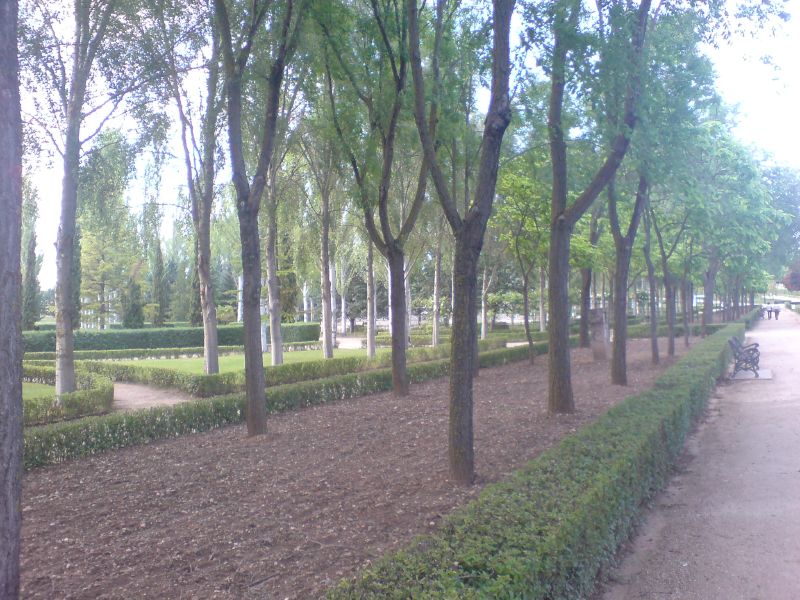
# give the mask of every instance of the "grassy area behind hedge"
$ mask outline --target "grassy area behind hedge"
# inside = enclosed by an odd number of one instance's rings
[[[76,392],[64,394],[57,400],[54,387],[51,393],[23,397],[23,422],[26,427],[92,415],[99,415],[109,412],[113,404],[113,382],[107,377],[81,369],[76,369]],[[39,366],[23,364],[23,381],[51,386],[55,386],[55,369],[51,366]]]
[[[417,538],[408,548],[385,557],[351,581],[345,581],[328,593],[330,599],[443,598],[453,599],[522,598],[547,600],[585,598],[591,593],[598,571],[611,561],[620,544],[628,537],[644,500],[663,485],[695,418],[701,413],[716,379],[724,375],[729,361],[728,337],[744,335],[744,324],[732,324],[695,345],[676,365],[664,373],[650,391],[628,398],[594,422],[537,457],[505,481],[485,487],[478,499],[447,518],[438,533]]]

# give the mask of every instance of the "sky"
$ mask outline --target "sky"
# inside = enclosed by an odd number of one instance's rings
[[[717,72],[717,88],[727,104],[735,109],[736,116],[734,132],[741,141],[751,147],[771,163],[800,170],[800,149],[797,142],[800,138],[800,60],[800,0],[789,0],[787,8],[791,14],[791,19],[775,30],[769,29],[762,30],[752,37],[735,36],[729,41],[708,50]],[[41,289],[54,288],[56,275],[54,246],[58,227],[61,173],[57,162],[51,169],[41,169],[34,176],[40,195],[37,235],[38,251],[44,255],[40,278]],[[170,181],[183,182],[180,162],[173,166],[168,167],[163,183],[165,188],[170,185]],[[129,195],[134,205],[138,204],[141,190],[134,187]]]

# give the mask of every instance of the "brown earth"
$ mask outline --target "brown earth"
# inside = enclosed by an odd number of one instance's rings
[[[649,387],[671,361],[651,367],[648,340],[633,340],[628,348],[630,386],[609,385],[609,363],[593,363],[590,350],[573,350],[573,380],[577,413],[550,418],[546,414],[547,359],[541,356],[534,367],[521,363],[482,371],[475,385],[475,436],[477,483],[469,488],[455,486],[447,480],[446,459],[447,421],[447,379],[414,385],[410,397],[400,399],[386,393],[273,416],[266,437],[246,438],[244,426],[229,427],[33,471],[24,477],[23,524],[23,598],[315,598],[342,577],[349,577],[382,555],[406,544],[415,534],[434,531],[444,515],[477,495],[485,484],[500,479],[627,396]]]

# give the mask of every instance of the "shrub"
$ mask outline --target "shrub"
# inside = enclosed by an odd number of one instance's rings
[[[620,543],[629,536],[641,505],[668,477],[670,466],[680,453],[693,418],[702,411],[715,379],[723,374],[728,358],[727,338],[741,334],[743,325],[733,325],[699,343],[657,381],[654,389],[626,400],[591,424],[539,456],[503,482],[486,487],[477,499],[446,519],[438,533],[418,538],[408,548],[383,558],[353,580],[344,582],[329,592],[328,598],[492,598],[569,599],[589,596],[598,571],[611,561]]]
[[[95,330],[81,329],[75,332],[75,350],[99,350],[145,348],[173,348],[198,347],[203,345],[203,329],[199,327],[172,327],[168,328]],[[319,339],[320,329],[319,323],[288,323],[282,325],[283,338],[286,343],[315,341]],[[55,352],[55,331],[23,331],[23,344],[26,352]],[[243,326],[239,324],[218,326],[218,343],[223,346],[243,345]]]
[[[23,402],[23,420],[25,427],[91,415],[103,414],[110,411],[113,404],[113,382],[107,377],[80,369],[76,369],[76,383],[77,391],[61,395],[57,402],[55,395],[25,398]],[[36,366],[25,364],[23,368],[23,381],[55,385],[55,371],[54,367]]]

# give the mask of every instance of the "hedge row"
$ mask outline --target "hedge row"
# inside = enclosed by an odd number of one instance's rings
[[[204,431],[243,421],[246,399],[243,393],[192,401],[168,407],[160,407],[125,413],[120,413],[25,429],[24,465],[26,469],[42,466],[125,447],[145,444],[156,440]],[[319,380],[289,384],[268,388],[266,394],[267,409],[272,413],[355,397],[392,389],[391,369],[378,369],[370,371],[346,374]],[[438,360],[409,365],[408,371],[411,382],[420,382],[448,375],[449,360]],[[488,367],[526,359],[527,348],[489,350],[480,354],[480,366]],[[537,349],[545,353],[548,347],[544,344]]]
[[[203,345],[203,328],[199,327],[109,330],[90,330],[80,329],[74,333],[74,350],[101,350],[143,348],[175,348],[198,347]],[[320,323],[288,323],[281,326],[284,343],[316,341],[320,338]],[[55,331],[25,331],[23,335],[23,343],[26,352],[55,352]],[[223,346],[241,346],[243,342],[243,326],[239,324],[218,326],[218,343]]]
[[[585,598],[591,593],[598,571],[612,560],[618,547],[629,536],[643,502],[663,485],[695,419],[702,411],[716,379],[723,375],[729,360],[728,337],[744,334],[742,323],[729,326],[700,342],[658,380],[652,390],[627,399],[594,422],[537,457],[505,481],[485,488],[477,499],[446,519],[438,533],[416,539],[407,549],[385,557],[351,581],[345,581],[328,593],[330,599],[407,598],[522,598],[547,600]]]
[[[81,365],[90,371],[103,374],[113,380],[147,384],[158,387],[179,389],[195,397],[204,398],[243,391],[245,386],[244,371],[211,375],[184,373],[172,369],[152,366],[120,364],[112,361],[84,361]],[[391,354],[382,354],[373,359],[362,357],[348,357],[298,362],[264,368],[267,387],[318,379],[381,368],[391,365]],[[409,363],[421,362],[442,359],[449,356],[449,346],[439,346],[435,348],[413,348],[408,351],[407,358]],[[493,340],[479,342],[479,349],[484,350],[495,349],[502,345],[502,341]]]
[[[151,348],[136,348],[116,350],[90,350],[74,351],[74,360],[107,360],[170,358],[195,357],[202,357],[205,349],[201,347]],[[282,344],[284,351],[300,351],[321,349],[318,341],[306,341],[304,342],[294,342]],[[24,356],[24,361],[54,361],[56,357],[55,352],[27,352]],[[218,346],[219,355],[240,354],[244,352],[244,348],[241,344],[233,346]]]
[[[114,393],[113,383],[108,377],[78,369],[76,373],[76,383],[77,391],[61,395],[57,402],[55,394],[23,399],[23,422],[26,427],[94,415],[104,414],[110,411],[113,403]],[[22,381],[55,385],[55,371],[53,367],[36,366],[24,364]]]

